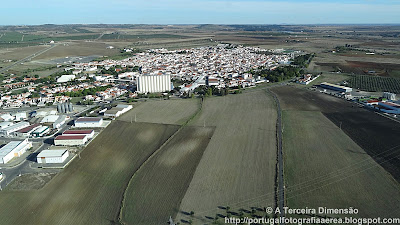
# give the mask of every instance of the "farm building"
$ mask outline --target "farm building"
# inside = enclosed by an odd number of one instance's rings
[[[323,88],[324,88],[336,91],[348,93],[352,92],[352,88],[347,87],[338,85],[332,84],[325,82],[324,82],[319,85]]]
[[[81,127],[85,128],[96,127],[101,127],[103,124],[103,120],[102,118],[94,117],[82,117],[75,120],[75,127]]]
[[[66,149],[62,149],[58,150],[44,150],[37,155],[37,162],[40,163],[62,163],[68,158],[69,154],[68,150]]]
[[[27,150],[32,147],[32,143],[28,141],[28,139],[23,140],[25,141],[12,141],[7,144],[0,149],[0,163],[2,163],[4,164],[8,162],[15,157],[19,157],[27,151],[25,150]]]
[[[57,136],[54,140],[54,144],[58,146],[72,146],[83,145],[87,142],[88,138],[86,135],[59,135],[61,136]]]
[[[32,133],[37,129],[41,127],[41,125],[39,124],[34,124],[29,126],[16,131],[16,133],[15,131],[16,136],[24,137],[28,137],[31,136]]]
[[[35,137],[41,137],[48,133],[50,131],[49,127],[45,126],[42,126],[32,132],[32,136]]]
[[[144,76],[139,76],[137,79],[137,92],[140,93],[151,93],[164,92],[168,92],[172,90],[171,77],[170,75],[142,75]]]
[[[30,126],[29,122],[21,122],[14,124],[10,126],[3,128],[0,130],[0,136],[9,136],[14,132],[16,131],[24,128]]]
[[[85,135],[89,138],[93,138],[94,134],[94,130],[68,130],[62,133],[63,136],[80,135]]]

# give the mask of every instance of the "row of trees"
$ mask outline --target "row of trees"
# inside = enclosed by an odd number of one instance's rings
[[[273,82],[279,82],[288,79],[298,76],[299,76],[304,73],[303,69],[297,67],[291,66],[287,66],[283,67],[279,67],[274,70],[260,68],[259,70],[255,71],[250,71],[253,75],[258,76],[264,77],[270,81]]]
[[[308,67],[308,64],[311,62],[312,58],[316,55],[312,54],[304,54],[306,55],[301,55],[294,58],[293,63],[295,65],[302,67]]]
[[[59,96],[63,96],[61,95],[72,97],[82,97],[88,95],[94,95],[99,91],[105,91],[106,89],[112,87],[109,85],[107,86],[103,86],[92,88],[81,90],[74,92],[72,92],[58,93],[54,95]]]

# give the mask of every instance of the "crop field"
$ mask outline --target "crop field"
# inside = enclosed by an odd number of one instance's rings
[[[399,94],[400,92],[400,78],[381,77],[377,76],[359,75],[353,75],[348,81],[350,87],[365,91],[370,91],[381,92],[385,91]]]
[[[155,225],[164,224],[170,216],[175,217],[179,210],[180,203],[191,181],[197,166],[212,136],[214,128],[210,127],[201,127],[187,126],[178,132],[176,136],[167,144],[136,173],[128,187],[124,206],[122,212],[123,217],[122,220],[125,224],[132,224]]]
[[[168,100],[159,100],[156,99],[152,100],[148,100],[147,102],[135,104],[133,109],[119,117],[117,120],[129,122],[134,120],[136,114],[136,121],[139,122],[160,123],[165,124],[178,124],[180,125],[187,121],[200,107],[199,99],[190,99]]]
[[[283,112],[283,144],[285,172],[285,182],[287,206],[291,208],[302,208],[306,207],[313,208],[323,207],[334,208],[344,208],[353,207],[359,210],[358,217],[397,217],[399,213],[395,209],[400,205],[400,187],[396,181],[360,147],[338,127],[318,111],[308,111],[288,110]],[[337,215],[327,215],[332,218]]]
[[[74,56],[84,56],[99,55],[104,56],[102,55],[110,56],[115,55],[119,53],[119,49],[107,49],[108,44],[99,42],[91,42],[73,41],[75,42],[70,42],[64,45],[60,45],[33,59],[35,60],[48,59],[62,58]]]
[[[221,97],[206,98],[201,113],[188,125],[205,126],[215,126],[214,134],[209,143],[198,166],[188,189],[180,206],[180,212],[177,216],[177,221],[187,221],[191,220],[196,224],[211,223],[217,212],[222,214],[226,211],[220,208],[230,205],[231,209],[270,206],[274,205],[274,198],[275,170],[277,149],[276,144],[276,124],[277,114],[273,99],[262,90]],[[195,212],[193,217],[186,215],[191,211]]]
[[[81,158],[76,158],[69,166],[56,176],[42,189],[35,191],[0,191],[0,207],[5,210],[0,210],[1,224],[61,224],[113,224],[118,219],[123,193],[132,175],[147,158],[157,149],[177,130],[179,126],[142,123],[128,123],[120,121],[114,121],[92,142],[86,148],[81,154]]]
[[[341,126],[342,130],[370,156],[400,183],[400,146],[398,140],[400,133],[400,124],[366,109],[357,107],[353,104],[342,99],[336,98],[322,93],[304,90],[286,86],[272,89],[278,96],[283,110],[314,111],[320,111],[338,127]]]

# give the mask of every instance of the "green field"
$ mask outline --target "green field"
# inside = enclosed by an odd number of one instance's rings
[[[134,108],[117,119],[119,120],[129,122],[134,119],[136,114],[136,121],[139,122],[160,123],[165,124],[178,124],[180,125],[187,121],[193,114],[197,112],[200,106],[200,99],[188,99],[166,100],[151,99],[146,102],[135,104]]]
[[[0,212],[1,224],[29,224],[33,225],[54,224],[80,224],[84,225],[91,224],[112,224],[118,219],[123,193],[132,175],[147,158],[167,140],[178,128],[177,126],[142,123],[128,123],[120,121],[114,121],[82,152],[81,159],[77,158],[63,171],[54,177],[44,188],[37,191],[0,191]]]
[[[193,220],[194,224],[210,223],[213,221],[205,217],[213,217],[218,213],[225,213],[219,206],[229,206],[235,210],[242,208],[274,206],[275,167],[276,161],[276,110],[273,99],[263,90],[257,90],[236,95],[206,98],[201,112],[190,125],[215,127],[215,132],[206,149],[180,206],[182,212],[194,211],[194,217],[179,213],[176,221],[187,220]]]
[[[291,208],[315,208],[319,207],[338,208],[344,208],[353,207],[359,209],[358,217],[392,217],[396,214],[393,210],[400,204],[400,191],[398,183],[361,148],[319,111],[302,111],[283,111],[283,146],[284,156],[286,196],[287,206]]]
[[[378,76],[358,75],[353,75],[348,81],[350,87],[361,90],[365,91],[369,91],[380,92],[385,91],[399,94],[400,92],[400,78],[382,77]]]
[[[170,216],[175,217],[179,210],[180,203],[192,179],[193,175],[207,145],[212,136],[213,128],[207,127],[192,127],[186,126],[176,134],[173,139],[160,149],[160,152],[152,158],[135,174],[128,187],[123,209],[122,212],[122,220],[124,224],[128,224],[137,225],[141,224],[146,225],[155,225],[164,224]]]

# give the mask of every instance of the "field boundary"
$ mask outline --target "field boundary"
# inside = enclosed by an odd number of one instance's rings
[[[204,98],[201,98],[200,101],[198,110],[184,123],[180,126],[178,130],[174,133],[157,149],[140,165],[136,171],[134,171],[124,191],[122,196],[122,200],[120,203],[120,208],[118,218],[118,223],[121,224],[125,225],[127,223],[123,222],[123,218],[122,216],[126,199],[127,191],[131,183],[134,179],[137,174],[137,172],[141,170],[146,164],[160,152],[178,133],[189,123],[198,115],[199,115],[202,110]]]
[[[280,211],[281,211],[280,216],[280,217],[284,217],[285,195],[284,191],[285,187],[284,174],[283,150],[282,148],[283,144],[282,139],[282,111],[281,109],[279,100],[275,93],[274,93],[268,88],[267,87],[266,92],[268,93],[273,97],[276,107],[277,112],[276,131],[277,158],[275,178],[275,202],[276,206],[274,207],[279,207]]]

